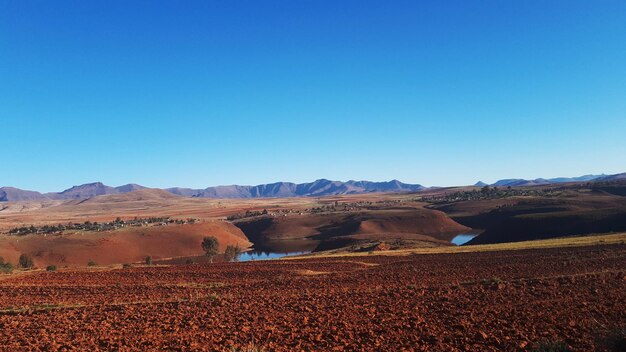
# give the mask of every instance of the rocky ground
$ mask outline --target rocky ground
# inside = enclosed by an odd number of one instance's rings
[[[79,270],[15,274],[0,278],[0,348],[7,351],[60,350],[240,350],[250,346],[267,351],[373,351],[529,351],[543,343],[563,343],[574,351],[608,350],[615,341],[615,333],[626,326],[626,244],[587,247],[471,253],[400,256],[367,255],[359,257],[325,258],[238,263],[201,264],[163,267],[139,267],[111,270]]]

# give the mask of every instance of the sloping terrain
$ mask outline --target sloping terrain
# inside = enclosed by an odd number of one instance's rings
[[[9,207],[0,212],[0,232],[5,232],[0,237],[0,255],[9,262],[16,263],[20,254],[24,253],[32,256],[36,265],[42,267],[49,264],[60,266],[85,266],[90,259],[99,264],[125,263],[140,261],[148,255],[155,259],[182,256],[193,256],[203,254],[200,244],[204,236],[216,236],[222,249],[229,244],[237,244],[244,249],[252,245],[238,228],[227,222],[216,220],[211,212],[222,210],[219,205],[210,201],[178,197],[164,190],[144,189],[129,193],[106,195],[83,199],[60,201],[47,201],[52,203],[30,203],[26,202],[8,203]],[[198,218],[197,224],[174,224],[131,227],[102,231],[86,231],[72,230],[61,233],[20,235],[7,235],[6,232],[15,227],[35,225],[61,225],[69,223],[98,222],[109,222],[117,218],[151,217]]]
[[[508,197],[495,199],[462,201],[436,204],[428,207],[444,211],[457,222],[473,228],[486,230],[467,244],[501,243],[584,234],[622,231],[626,230],[626,197],[620,194],[626,193],[626,186],[621,183],[594,182],[588,185],[575,185],[553,190],[548,188],[545,196]]]
[[[129,193],[98,196],[86,199],[79,199],[38,202],[12,202],[0,205],[0,228],[0,232],[12,227],[36,224],[42,225],[46,224],[50,225],[61,224],[69,222],[100,221],[109,221],[119,217],[125,218],[153,216],[190,217],[199,217],[197,213],[209,213],[218,207],[218,203],[213,201],[179,197],[163,190],[153,189],[143,189]]]
[[[22,253],[30,255],[33,259],[36,266],[43,267],[47,265],[68,266],[86,266],[90,259],[101,265],[139,262],[149,255],[156,260],[164,258],[203,255],[201,243],[204,236],[214,236],[218,239],[221,252],[228,245],[238,245],[244,249],[252,245],[238,228],[228,223],[220,221],[213,221],[194,224],[130,228],[114,231],[92,232],[72,232],[61,235],[49,235],[45,236],[38,234],[22,236],[0,236],[0,255],[6,262],[17,263],[19,257]]]
[[[236,221],[235,224],[255,243],[255,247],[262,246],[271,247],[272,243],[283,240],[310,240],[316,243],[315,251],[332,249],[352,245],[365,241],[381,241],[397,239],[411,239],[429,242],[433,245],[447,245],[449,240],[457,234],[471,230],[453,221],[442,212],[425,209],[405,208],[382,210],[366,210],[351,212],[339,212],[282,216],[266,216]]]
[[[19,201],[45,200],[49,198],[38,192],[34,191],[22,190],[17,188],[11,187],[0,187],[0,202]]]
[[[512,242],[566,236],[596,233],[603,233],[619,231],[626,231],[626,206],[621,208],[578,211],[560,211],[541,213],[541,208],[530,213],[517,215],[506,218],[487,228],[482,234],[471,240],[468,244],[478,244]]]

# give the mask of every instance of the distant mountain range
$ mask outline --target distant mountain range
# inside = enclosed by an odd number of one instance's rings
[[[100,182],[96,182],[72,187],[61,192],[55,193],[42,193],[34,191],[23,190],[12,187],[0,187],[0,201],[22,201],[45,200],[83,199],[85,199],[101,195],[128,193],[129,192],[147,188],[142,186],[134,184],[129,184],[118,187],[112,187],[104,185]]]
[[[396,180],[386,182],[352,181],[344,182],[321,179],[313,182],[298,184],[287,182],[281,182],[251,186],[243,186],[237,185],[210,187],[203,189],[179,188],[169,188],[164,190],[172,194],[187,197],[212,198],[261,198],[284,197],[305,197],[350,194],[359,194],[379,192],[403,192],[418,191],[426,188],[417,184],[406,184]],[[11,187],[0,187],[0,201],[22,201],[45,200],[85,199],[101,195],[116,194],[121,194],[147,188],[136,184],[129,184],[117,187],[107,186],[100,182],[95,182],[72,187],[61,192],[44,194],[34,191],[23,190]]]
[[[608,180],[619,179],[619,177],[626,177],[626,172],[625,174],[609,175],[602,174],[600,175],[583,175],[583,176],[567,178],[567,177],[552,178],[548,179],[540,178],[532,180],[520,179],[504,179],[500,180],[488,186],[500,187],[517,186],[524,186],[545,185],[558,183],[577,182],[584,182],[600,180]],[[483,187],[489,185],[479,180],[474,186]]]
[[[423,186],[418,184],[408,184],[395,180],[384,182],[358,181],[352,180],[345,182],[321,179],[313,182],[299,184],[287,182],[281,182],[251,186],[245,186],[237,185],[210,187],[203,189],[181,188],[168,188],[163,190],[172,194],[185,197],[212,198],[261,198],[284,197],[305,197],[384,192],[412,192],[427,189]],[[0,187],[0,202],[13,201],[26,201],[84,199],[102,195],[123,194],[147,188],[137,184],[128,184],[117,187],[107,186],[100,182],[95,182],[72,187],[61,192],[43,193],[10,187]],[[500,180],[490,185],[499,187],[544,185],[557,183],[599,181],[622,180],[626,179],[626,173],[612,175],[586,175],[578,177],[567,178],[563,177],[559,178],[527,180],[521,179],[508,179]],[[485,187],[486,183],[479,181],[474,186]]]
[[[170,188],[165,190],[174,194],[185,196],[208,198],[254,198],[287,197],[324,196],[330,195],[353,194],[358,194],[378,192],[403,192],[418,191],[426,188],[418,184],[406,184],[396,180],[385,182],[355,181],[352,180],[345,182],[321,179],[313,182],[297,184],[288,182],[281,182],[251,186],[241,186],[237,185],[210,187],[204,189]]]

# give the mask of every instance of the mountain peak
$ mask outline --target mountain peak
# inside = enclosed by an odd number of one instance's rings
[[[134,191],[146,189],[146,187],[137,184],[131,183],[129,184],[128,184],[116,187],[114,188],[117,190],[121,193],[125,193]]]
[[[24,201],[43,200],[49,199],[39,192],[33,191],[23,190],[18,188],[12,187],[0,187],[0,202],[13,201]]]
[[[46,194],[50,197],[54,199],[77,199],[90,198],[94,196],[119,193],[115,188],[105,185],[101,182],[93,182],[80,185],[74,186],[59,193],[52,193]]]

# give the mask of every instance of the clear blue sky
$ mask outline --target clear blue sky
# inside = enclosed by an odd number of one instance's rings
[[[427,185],[456,185],[514,177],[528,178],[626,172],[626,0],[546,1],[345,1],[341,0],[229,1],[55,1],[1,0],[0,9],[0,185],[55,192],[85,182],[100,181],[114,186],[134,182],[153,187],[202,187],[224,184],[254,184],[278,181],[304,182],[319,178],[385,180],[394,179]]]

